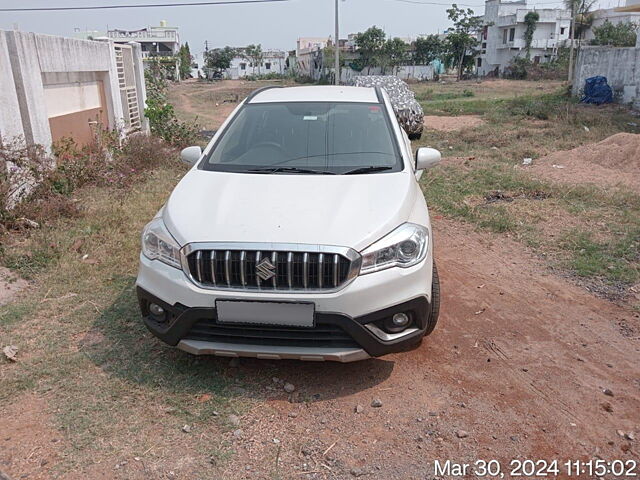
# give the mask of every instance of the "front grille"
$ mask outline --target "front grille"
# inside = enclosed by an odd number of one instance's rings
[[[249,326],[227,325],[218,324],[212,319],[202,319],[195,323],[184,339],[240,344],[289,346],[304,347],[326,347],[359,348],[358,344],[339,326],[331,324],[321,324],[311,328]]]
[[[357,267],[354,263],[357,256],[353,256],[353,260],[340,253],[328,251],[321,253],[315,252],[276,250],[207,249],[197,249],[187,255],[189,273],[196,282],[206,287],[241,289],[255,289],[276,291],[283,290],[322,290],[335,289],[346,283],[352,276]]]

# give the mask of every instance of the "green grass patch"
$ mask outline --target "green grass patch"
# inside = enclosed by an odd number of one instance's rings
[[[592,233],[579,230],[568,232],[561,243],[562,247],[570,251],[572,255],[568,266],[580,276],[585,277],[601,276],[611,281],[631,284],[638,281],[640,277],[640,226],[635,226],[621,235],[616,239],[610,242],[596,241]]]
[[[504,162],[486,162],[471,166],[441,166],[424,175],[421,183],[428,204],[441,214],[472,223],[483,229],[498,233],[511,233],[513,237],[544,253],[557,258],[560,265],[580,276],[601,279],[610,283],[634,284],[640,280],[640,196],[630,191],[607,192],[592,186],[565,187],[538,180]],[[560,220],[549,220],[552,216],[567,220],[566,225]],[[593,225],[597,225],[597,232],[589,232]]]

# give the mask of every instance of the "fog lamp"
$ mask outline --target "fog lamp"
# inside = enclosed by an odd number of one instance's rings
[[[163,316],[165,312],[163,308],[159,305],[155,303],[151,303],[149,306],[149,310],[151,314],[157,317],[161,317]]]
[[[388,317],[384,322],[384,329],[389,333],[399,333],[405,330],[411,323],[411,317],[409,313],[395,313],[392,317]]]
[[[407,326],[410,320],[407,314],[403,313],[398,313],[393,315],[392,319],[392,323],[396,326],[401,327]]]

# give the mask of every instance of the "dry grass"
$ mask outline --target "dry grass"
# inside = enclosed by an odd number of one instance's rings
[[[112,187],[87,187],[78,192],[77,199],[82,206],[81,217],[74,219],[61,218],[16,240],[14,253],[23,252],[26,263],[37,261],[35,251],[48,260],[34,269],[33,282],[28,292],[10,305],[0,308],[0,335],[2,345],[13,344],[19,347],[18,363],[0,360],[0,407],[17,402],[28,392],[46,395],[48,410],[57,429],[62,432],[67,446],[61,471],[89,467],[96,457],[112,466],[123,460],[141,457],[161,470],[181,461],[171,447],[177,438],[186,434],[181,431],[183,425],[208,424],[208,433],[227,430],[225,414],[242,411],[247,400],[239,399],[235,389],[240,384],[224,366],[225,362],[214,358],[201,360],[165,346],[147,332],[140,321],[134,287],[138,261],[140,231],[162,204],[185,170],[176,162],[153,171],[145,181],[115,195]],[[194,435],[191,442],[195,456],[189,469],[213,472],[209,458],[225,456],[226,449],[219,439]],[[199,401],[203,394],[211,394],[206,402]]]
[[[596,107],[580,105],[560,91],[549,93],[547,82],[541,90],[531,82],[499,82],[502,97],[497,98],[493,89],[485,84],[458,86],[457,91],[472,90],[475,95],[446,100],[449,110],[472,111],[482,116],[483,124],[456,132],[437,132],[429,129],[417,144],[437,147],[446,155],[443,165],[423,177],[424,192],[429,203],[440,213],[475,223],[480,227],[517,238],[547,258],[553,267],[578,276],[592,287],[609,298],[618,299],[625,297],[631,287],[640,280],[640,258],[637,254],[640,244],[640,197],[630,191],[599,186],[561,186],[539,178],[518,167],[526,157],[535,159],[548,154],[599,141],[622,131],[637,133],[633,118],[625,107],[617,106]],[[495,191],[501,191],[509,199],[495,202],[485,202],[485,197]],[[542,200],[526,195],[535,191],[548,192],[550,197]],[[452,87],[443,85],[443,91],[451,95]],[[435,100],[426,104],[441,105],[442,100]],[[451,162],[446,160],[449,155],[455,157]]]
[[[103,186],[86,186],[75,192],[80,216],[53,220],[44,227],[15,237],[10,249],[22,272],[31,272],[32,285],[28,292],[10,305],[0,308],[0,342],[20,347],[17,364],[0,359],[0,410],[33,394],[46,399],[44,409],[63,439],[63,460],[55,467],[58,474],[75,470],[90,478],[159,478],[174,469],[186,478],[221,478],[226,457],[233,452],[221,434],[231,428],[225,417],[230,412],[240,413],[264,397],[273,367],[261,362],[252,374],[243,368],[245,379],[222,358],[199,359],[165,346],[145,330],[139,318],[134,289],[139,250],[139,235],[144,223],[153,217],[185,170],[177,161],[162,164],[141,181],[125,189]],[[527,101],[499,111],[493,107],[481,113],[487,122],[478,128],[455,133],[429,132],[420,143],[437,145],[447,154],[477,156],[475,161],[451,162],[422,176],[425,196],[435,211],[517,239],[550,258],[550,264],[581,275],[610,295],[638,278],[638,235],[640,231],[640,198],[626,192],[603,191],[593,187],[569,189],[538,180],[514,168],[525,154],[536,157],[550,150],[594,141],[621,129],[626,113],[621,108],[586,109],[556,99],[547,103],[552,114],[544,121],[526,114]],[[139,474],[114,472],[123,461],[139,466]],[[485,197],[498,189],[515,200],[488,202]],[[533,98],[530,111],[539,113],[544,106]],[[192,433],[181,432],[184,424],[192,426]],[[582,122],[590,122],[590,133],[582,129]],[[189,455],[184,454],[187,434]],[[550,195],[538,200],[541,191]]]

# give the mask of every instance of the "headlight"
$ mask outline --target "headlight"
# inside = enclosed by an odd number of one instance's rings
[[[180,248],[175,240],[167,230],[161,217],[155,217],[144,229],[142,235],[142,251],[145,256],[152,260],[156,259],[166,264],[176,268],[181,268],[180,253]]]
[[[429,233],[427,228],[416,224],[409,223],[405,223],[361,252],[362,260],[361,274],[369,273],[396,266],[406,268],[415,265],[420,262],[426,257],[429,241]]]

